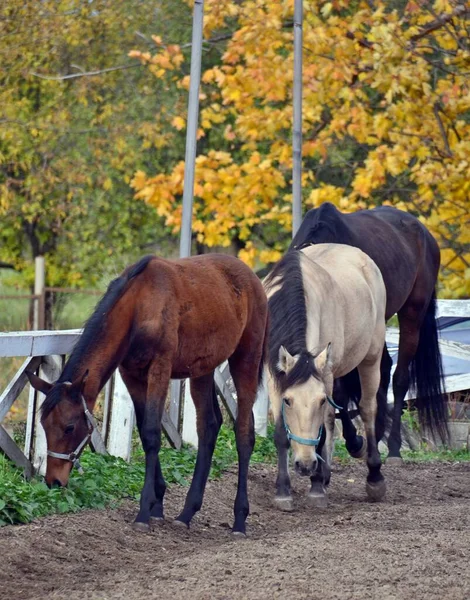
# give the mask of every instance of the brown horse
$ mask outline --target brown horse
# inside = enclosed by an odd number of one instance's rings
[[[310,244],[329,243],[345,244],[359,248],[374,260],[381,272],[387,292],[386,320],[397,312],[400,330],[398,361],[393,378],[394,406],[392,426],[388,442],[390,458],[401,462],[400,452],[401,442],[400,424],[404,399],[410,387],[417,392],[415,404],[422,424],[445,440],[447,436],[447,411],[442,382],[442,370],[435,316],[436,306],[435,290],[440,262],[440,252],[436,241],[425,227],[413,215],[388,206],[346,214],[341,213],[333,204],[325,203],[318,208],[309,210],[291,244],[290,249],[300,249]],[[335,382],[335,400],[341,405],[346,406],[348,398],[357,398],[361,396],[357,370]],[[340,411],[347,447],[353,455],[360,455],[362,440],[357,436],[346,411]],[[382,377],[379,402],[386,402],[386,393],[390,379],[391,359],[385,345],[381,367]],[[383,434],[385,423],[377,426],[379,440]]]
[[[239,465],[238,487],[234,508],[234,533],[243,534],[249,509],[247,490],[247,472],[254,441],[253,405],[261,377],[267,325],[267,300],[261,283],[254,273],[238,259],[230,256],[212,254],[172,261],[149,255],[125,270],[120,277],[113,281],[92,315],[56,383],[50,384],[29,373],[30,381],[34,388],[46,394],[41,419],[46,434],[48,449],[46,480],[48,485],[66,485],[72,468],[88,440],[93,424],[92,412],[99,392],[117,366],[133,400],[146,461],[145,479],[140,502],[140,509],[133,525],[138,531],[148,531],[152,520],[163,520],[163,500],[166,487],[160,467],[161,421],[170,378],[190,378],[191,392],[196,408],[199,445],[194,474],[184,507],[176,521],[188,525],[201,506],[217,437],[222,421],[214,384],[214,369],[227,359],[237,392],[238,412],[235,428]]]

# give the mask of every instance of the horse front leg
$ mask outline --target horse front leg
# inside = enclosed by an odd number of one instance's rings
[[[331,476],[331,468],[334,444],[335,411],[333,407],[329,406],[326,409],[327,413],[325,417],[325,426],[317,452],[322,459],[317,461],[317,469],[314,475],[310,476],[311,482],[311,487],[308,496],[309,503],[316,508],[326,508],[328,504],[327,493],[327,488],[330,482]]]
[[[148,372],[146,401],[142,414],[138,420],[139,431],[145,455],[145,478],[140,500],[140,509],[133,525],[134,530],[146,532],[150,530],[150,520],[163,520],[163,499],[166,488],[161,469],[159,454],[161,443],[161,421],[170,380],[171,370],[171,361],[159,356],[159,361],[152,364]]]
[[[274,498],[274,504],[279,510],[289,512],[293,510],[293,502],[291,494],[291,489],[289,471],[289,448],[290,446],[281,416],[279,416],[276,421],[274,436],[274,440],[278,456],[278,472],[276,482],[276,494]]]
[[[367,464],[369,472],[367,477],[366,492],[371,500],[378,501],[382,499],[386,492],[386,486],[384,478],[381,472],[381,458],[379,453],[375,430],[375,426],[377,410],[377,394],[380,382],[380,356],[374,361],[365,361],[358,366],[361,383],[362,395],[359,405],[360,414],[363,421],[366,435],[367,445]]]

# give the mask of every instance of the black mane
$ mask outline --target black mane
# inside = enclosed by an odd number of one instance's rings
[[[68,360],[57,382],[59,384],[67,381],[71,381],[83,357],[91,346],[95,345],[102,336],[106,328],[106,318],[108,314],[126,290],[129,282],[145,270],[150,261],[155,258],[152,254],[144,257],[127,269],[117,278],[112,281],[109,285],[106,292],[97,305],[94,311],[85,324],[83,331]],[[60,385],[54,387],[48,395],[41,408],[43,418],[46,418],[51,411],[61,400]]]
[[[307,212],[298,230],[289,247],[289,251],[293,248],[299,250],[306,246],[311,244],[328,243],[341,243],[351,245],[356,245],[351,232],[347,224],[347,216],[339,211],[336,206],[326,201],[317,208],[311,209]]]
[[[268,362],[269,368],[276,380],[277,384],[282,391],[293,385],[302,383],[312,376],[320,376],[314,364],[314,357],[306,348],[307,311],[304,286],[300,262],[301,253],[297,251],[290,251],[276,264],[266,280],[268,285],[275,279],[274,286],[282,286],[269,299],[270,324],[268,352]],[[299,355],[299,359],[292,370],[286,375],[278,369],[279,349],[283,345],[292,356]]]

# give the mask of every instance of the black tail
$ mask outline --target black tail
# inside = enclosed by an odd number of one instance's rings
[[[438,333],[435,315],[436,311],[436,297],[434,292],[421,327],[418,348],[415,356],[410,366],[410,388],[415,394],[415,402],[421,426],[427,429],[434,436],[438,435],[443,442],[447,441],[449,435],[447,426],[448,412],[446,399],[444,393],[442,361],[438,341]]]

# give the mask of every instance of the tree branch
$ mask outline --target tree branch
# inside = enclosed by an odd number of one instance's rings
[[[445,27],[450,35],[454,38],[458,46],[464,49],[461,45],[459,40],[447,25],[453,18],[462,16],[469,12],[469,7],[463,4],[457,6],[451,14],[445,13],[439,16],[430,6],[426,7],[426,10],[434,16],[435,20],[425,26],[423,30],[411,38],[412,41],[419,39],[440,28]]]
[[[144,66],[140,63],[136,62],[131,64],[107,68],[100,70],[78,73],[70,74],[66,75],[52,76],[44,75],[37,73],[33,72],[30,74],[41,79],[59,81],[73,79],[81,77],[90,76],[95,76],[114,71],[122,70]]]
[[[438,123],[439,128],[444,144],[447,154],[448,158],[454,157],[450,147],[446,131],[445,130],[444,125],[440,116],[441,107],[438,102],[434,102],[433,111],[435,116]]]
[[[470,10],[468,6],[462,4],[457,6],[451,13],[445,13],[439,16],[433,21],[427,24],[421,31],[410,38],[413,42],[418,40],[422,38],[436,30],[442,27],[450,21],[455,17],[459,17],[464,15]]]

